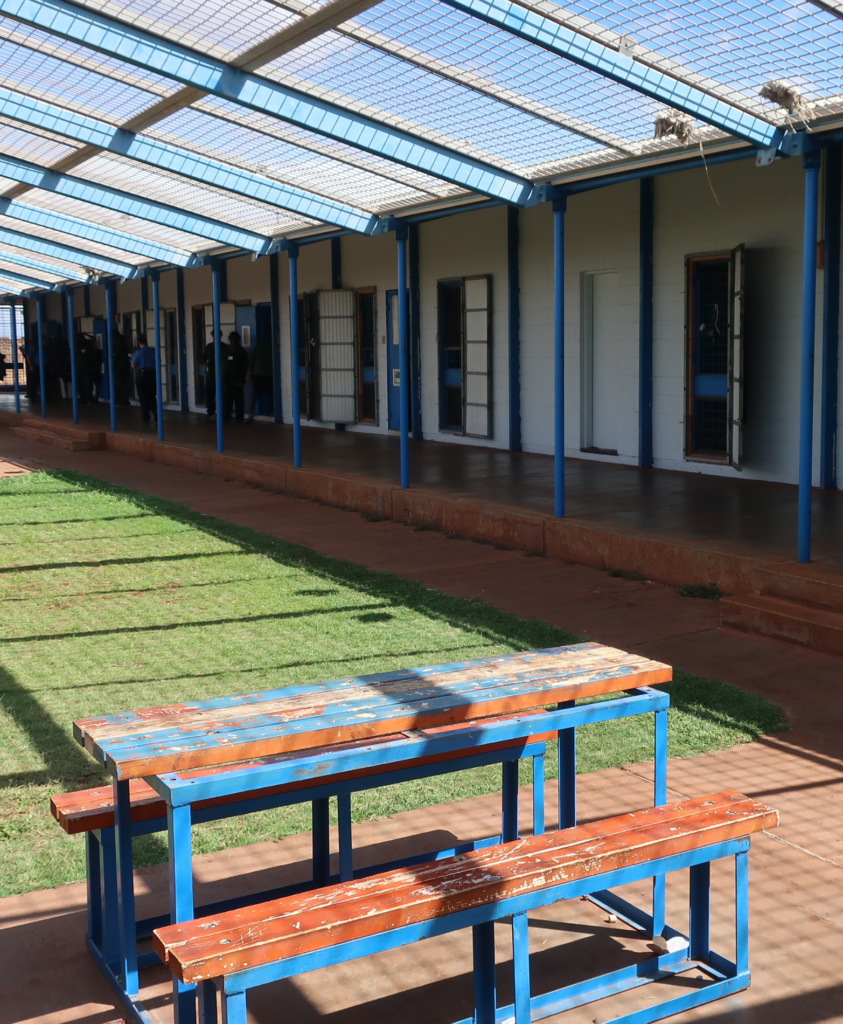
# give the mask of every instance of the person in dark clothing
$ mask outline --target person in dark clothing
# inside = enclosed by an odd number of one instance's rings
[[[39,350],[37,341],[31,340],[26,340],[21,348],[24,357],[26,376],[26,396],[32,403],[39,398],[40,380],[40,373]]]
[[[204,351],[205,375],[205,387],[206,409],[208,417],[214,416],[216,411],[216,383],[215,360],[215,345],[213,341],[207,344]],[[222,381],[224,390],[225,384],[225,368],[227,364],[228,352],[228,345],[221,341],[220,348],[220,360],[223,370]]]
[[[132,358],[131,365],[135,372],[135,381],[141,408],[142,419],[145,424],[150,423],[150,414],[157,419],[157,405],[155,359],[155,351],[148,346],[146,336],[139,333],[138,338],[138,348]]]
[[[249,367],[248,354],[242,346],[239,332],[234,331],[229,334],[223,379],[224,392],[223,399],[223,418],[225,422],[231,418],[232,404],[237,422],[243,422],[244,416],[244,389]]]
[[[92,356],[91,351],[95,346],[93,338],[87,334],[76,334],[75,339],[76,380],[78,400],[84,404],[89,404],[92,400],[92,389],[93,385],[91,373]]]
[[[266,395],[270,396],[270,401],[273,394],[272,368],[272,349],[269,340],[262,340],[257,343],[252,354],[250,371],[253,384],[250,402],[249,414],[246,420],[247,424],[253,422],[255,411],[261,396]]]
[[[89,372],[92,390],[91,400],[94,404],[99,402],[100,394],[102,385],[104,354],[102,349],[97,345],[96,339],[90,336],[90,346],[88,360]]]
[[[117,405],[126,406],[130,405],[130,400],[132,380],[131,361],[131,354],[126,339],[121,332],[115,330],[112,340],[112,351],[114,362],[114,386],[115,394],[114,398]]]

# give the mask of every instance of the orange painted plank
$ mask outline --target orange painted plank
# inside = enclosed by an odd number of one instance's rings
[[[211,918],[161,928],[154,933],[155,950],[182,981],[191,982],[215,977],[500,900],[749,834],[777,825],[777,812],[736,792],[728,791],[509,843],[442,861],[387,873],[230,912]]]

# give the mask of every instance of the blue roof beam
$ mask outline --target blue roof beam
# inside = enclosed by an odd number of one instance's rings
[[[765,148],[777,145],[784,133],[780,128],[709,94],[688,83],[635,60],[530,9],[507,0],[443,0],[450,6],[518,36],[574,63],[688,114],[706,123],[745,140],[755,146]]]
[[[269,237],[167,205],[148,200],[127,192],[88,182],[78,177],[44,168],[32,163],[0,154],[0,176],[43,190],[201,237],[207,240],[256,252],[262,254],[267,251],[272,241]]]
[[[177,175],[296,213],[308,218],[361,233],[372,233],[378,218],[372,214],[202,156],[169,144],[145,137],[51,104],[5,89],[0,89],[0,114],[30,126],[43,128],[60,135]]]
[[[90,275],[75,268],[62,267],[45,263],[14,253],[3,251],[2,260],[40,273],[44,273],[64,279],[77,281],[81,283],[91,283],[92,279]]]
[[[46,289],[48,290],[54,287],[54,283],[44,280],[38,279],[6,269],[5,267],[0,267],[0,278],[18,283],[30,288]],[[6,261],[5,255],[0,250],[0,261]]]
[[[192,254],[105,228],[94,223],[0,197],[0,215],[52,230],[72,235],[77,238],[82,238],[138,255],[184,267],[197,265],[197,258]]]
[[[450,149],[360,115],[335,104],[311,98],[307,94],[273,82],[88,9],[78,7],[64,0],[0,0],[0,12],[18,21],[90,47],[98,51],[169,78],[385,158],[401,163],[465,188],[515,204],[528,203],[533,188],[528,181]],[[102,145],[92,139],[91,144]]]
[[[0,228],[0,243],[14,246],[35,253],[74,263],[88,270],[112,274],[125,279],[133,278],[139,276],[139,270],[135,266],[68,246],[49,240],[22,233],[4,228]]]

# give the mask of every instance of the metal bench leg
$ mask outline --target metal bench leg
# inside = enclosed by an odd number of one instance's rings
[[[131,812],[130,803],[129,782],[114,780],[113,787],[115,814],[115,831],[118,920],[121,960],[120,967],[125,993],[129,996],[137,995],[139,989],[137,959],[136,919],[133,880]]]
[[[247,1024],[246,992],[238,992],[223,995],[222,1003],[223,1009],[223,1024]]]
[[[559,808],[559,829],[575,827],[577,819],[576,798],[576,728],[570,728],[558,731],[558,786]],[[561,709],[575,706],[575,701],[565,701],[556,706]]]
[[[496,1024],[496,987],[494,922],[473,926],[473,960],[475,1003],[475,1024]]]
[[[691,960],[706,960],[710,952],[710,863],[707,862],[690,867],[690,884],[689,903],[690,907],[689,934],[690,945],[689,956]]]
[[[198,988],[198,1016],[199,1024],[217,1024],[217,988],[213,981],[208,980],[199,983]]]
[[[313,881],[315,886],[323,886],[328,884],[330,875],[330,813],[329,798],[322,798],[312,801],[312,845]]]
[[[100,830],[99,850],[100,854],[100,869],[104,902],[102,952],[106,963],[115,975],[119,974],[121,957],[118,906],[118,896],[115,836],[113,827]]]
[[[502,842],[514,841],[519,838],[518,826],[519,806],[519,797],[518,790],[520,762],[518,758],[502,762]]]
[[[654,743],[654,806],[660,806],[667,803],[668,720],[668,713],[665,709],[655,712]],[[663,935],[665,924],[666,900],[666,879],[663,875],[653,877],[653,917],[652,938]]]
[[[353,877],[353,850],[351,804],[351,793],[346,793],[337,795],[339,846],[339,855],[340,881],[350,881]]]
[[[86,834],[87,897],[88,911],[88,927],[87,931],[88,939],[98,947],[102,949],[103,935],[103,912],[100,842],[95,832],[91,831]]]
[[[530,1024],[531,1017],[530,1006],[530,973],[528,919],[526,913],[519,913],[512,916],[513,969],[514,977],[514,998],[515,1024]]]
[[[535,755],[532,760],[533,777],[532,781],[533,789],[532,793],[533,799],[533,835],[545,834],[545,760],[544,755]]]
[[[737,854],[735,858],[736,891],[736,967],[738,975],[749,973],[749,890],[748,867],[748,851]]]
[[[172,923],[192,920],[194,916],[194,906],[192,860],[191,811],[189,806],[170,807],[168,811],[169,865],[170,871],[170,919]],[[187,985],[174,977],[173,985],[174,1024],[196,1024],[196,987],[192,984]]]

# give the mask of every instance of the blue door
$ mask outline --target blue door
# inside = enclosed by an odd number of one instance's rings
[[[388,428],[396,431],[400,429],[400,380],[399,357],[398,304],[398,290],[391,290],[386,292],[386,321],[388,392]]]

